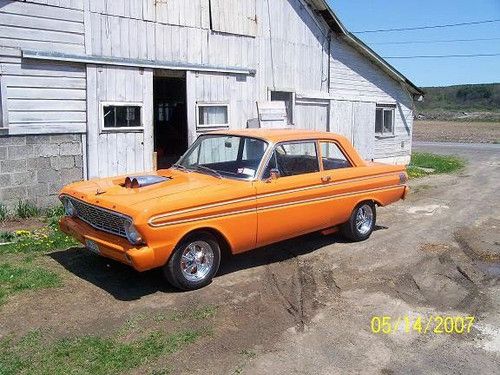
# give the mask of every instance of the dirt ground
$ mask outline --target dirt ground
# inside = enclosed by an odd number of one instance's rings
[[[0,309],[0,335],[14,332],[19,335],[39,327],[54,336],[90,334],[106,334],[120,328],[125,321],[140,317],[143,325],[152,317],[178,310],[207,305],[217,305],[217,313],[210,321],[213,333],[170,357],[161,359],[157,366],[167,364],[174,374],[420,374],[496,374],[500,365],[500,267],[499,211],[500,145],[471,146],[420,146],[420,151],[457,154],[468,159],[468,167],[458,175],[431,176],[412,182],[413,192],[407,200],[378,210],[378,228],[367,242],[353,244],[345,242],[340,236],[313,234],[284,242],[233,258],[225,263],[219,275],[210,286],[198,291],[183,293],[171,291],[157,271],[139,274],[119,264],[96,257],[79,248],[54,253],[43,261],[65,275],[65,287],[17,295]],[[421,316],[427,318],[432,315],[475,316],[476,322],[471,332],[462,334],[407,333],[401,330],[389,335],[371,333],[370,323],[373,316]],[[144,373],[142,368],[133,373]],[[167,320],[160,324],[173,324]]]
[[[477,143],[500,143],[500,122],[442,121],[415,121],[413,139],[416,141],[454,142]]]

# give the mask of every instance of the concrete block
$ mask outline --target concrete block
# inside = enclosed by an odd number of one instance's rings
[[[5,160],[7,157],[7,147],[3,146],[4,147],[0,147],[0,160]]]
[[[50,160],[50,166],[54,169],[58,171],[62,170],[63,169],[73,168],[75,165],[74,157],[72,156],[59,156],[55,157],[51,157]]]
[[[27,161],[25,160],[4,160],[0,161],[0,173],[6,173],[23,172],[27,171]]]
[[[12,173],[11,176],[11,184],[13,187],[16,186],[23,186],[30,185],[36,183],[36,172],[34,171],[27,171],[29,172],[24,172]]]
[[[33,157],[33,145],[22,145],[18,146],[8,146],[8,159],[13,160],[20,160],[29,158]]]
[[[25,145],[26,143],[26,137],[24,136],[0,136],[0,146],[6,146],[21,145]]]
[[[26,199],[27,197],[27,189],[24,185],[19,187],[14,187],[4,188],[0,189],[1,192],[2,200],[17,200]]]
[[[60,172],[53,170],[55,169],[50,169],[44,170],[38,170],[37,173],[37,182],[40,183],[52,183],[61,181],[61,177]]]
[[[27,187],[27,191],[28,199],[36,200],[37,197],[44,197],[48,195],[48,184],[44,183],[40,183],[42,184],[35,184]]]
[[[5,187],[9,187],[11,184],[11,175],[9,174],[0,174],[0,188]]]
[[[43,157],[59,156],[59,145],[57,144],[46,143],[42,144],[34,145],[34,156]]]
[[[82,147],[80,143],[72,142],[74,143],[62,143],[60,146],[60,155],[65,156],[72,155],[70,156],[81,155],[82,153]]]
[[[81,168],[78,168],[74,167],[76,168],[66,169],[61,171],[61,178],[62,182],[66,184],[71,182],[80,181],[83,179],[83,172]]]

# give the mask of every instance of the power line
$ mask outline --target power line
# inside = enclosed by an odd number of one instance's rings
[[[492,53],[490,54],[462,54],[440,55],[425,55],[403,56],[386,56],[382,58],[387,59],[408,59],[427,58],[431,59],[432,58],[437,58],[435,59],[444,58],[464,58],[485,57],[500,56],[500,53]]]
[[[379,29],[373,30],[354,31],[355,34],[370,33],[388,32],[409,31],[415,30],[432,29],[441,28],[454,27],[471,25],[475,25],[491,23],[500,22],[500,19],[493,19],[491,20],[484,20],[480,21],[466,22],[450,24],[435,25],[429,26],[424,26],[404,28]]]
[[[496,38],[487,38],[465,39],[452,39],[444,40],[446,39],[438,40],[425,40],[403,41],[381,42],[377,42],[369,43],[367,44],[374,45],[397,45],[414,44],[418,44],[441,43],[445,43],[464,42],[487,41],[500,40],[500,36]]]

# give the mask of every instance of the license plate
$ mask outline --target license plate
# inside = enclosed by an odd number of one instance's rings
[[[88,250],[95,254],[100,255],[100,252],[98,244],[94,241],[86,239],[86,246]]]

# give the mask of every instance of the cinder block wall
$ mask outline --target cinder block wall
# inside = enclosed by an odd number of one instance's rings
[[[50,207],[58,203],[57,195],[62,186],[68,183],[83,179],[83,152],[81,135],[40,135],[18,136],[0,136],[0,202],[13,210],[19,200],[29,200],[41,208]]]

